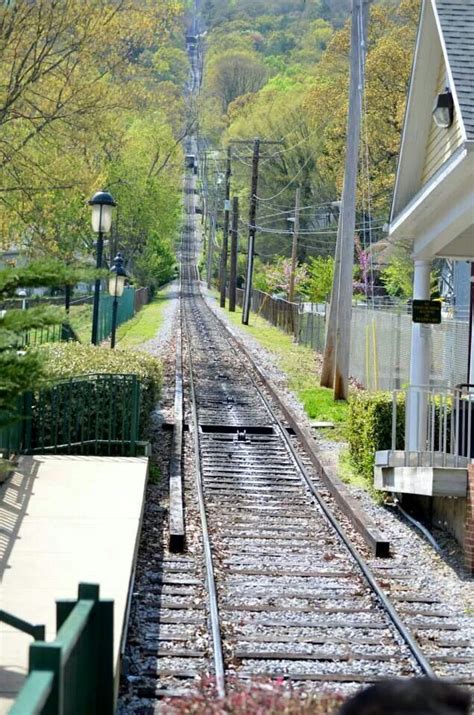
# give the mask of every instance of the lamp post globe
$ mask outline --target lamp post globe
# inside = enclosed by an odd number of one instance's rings
[[[112,209],[117,205],[110,193],[105,191],[100,191],[95,193],[88,203],[92,208],[92,228],[95,233],[110,233],[112,222]]]
[[[94,232],[98,234],[97,242],[96,261],[96,268],[101,270],[103,258],[103,234],[110,232],[112,224],[112,210],[116,203],[110,193],[106,191],[100,191],[95,193],[88,203],[92,210],[92,228]],[[92,344],[97,345],[98,341],[99,306],[100,298],[100,278],[96,278],[94,288],[94,295],[92,325],[92,333],[91,340]]]
[[[125,281],[128,276],[124,266],[124,259],[121,253],[118,253],[114,259],[114,264],[110,270],[109,285],[109,294],[114,297],[113,304],[112,321],[111,342],[110,346],[112,350],[115,346],[116,336],[118,306],[118,298],[122,296],[125,285]]]
[[[128,276],[128,275],[124,267],[124,260],[123,255],[119,252],[114,259],[114,264],[110,270],[109,285],[109,294],[115,297],[122,297],[125,285],[125,280]]]

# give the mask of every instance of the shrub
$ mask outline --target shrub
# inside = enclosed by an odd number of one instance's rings
[[[342,696],[330,693],[314,694],[309,694],[293,688],[281,678],[273,680],[254,680],[249,683],[236,681],[232,683],[228,693],[224,699],[219,699],[212,684],[201,683],[199,691],[194,697],[178,698],[164,701],[163,712],[167,715],[193,715],[204,712],[208,715],[260,715],[264,713],[268,715],[335,715],[344,700]]]
[[[375,452],[381,450],[390,449],[392,444],[392,394],[387,392],[371,392],[359,391],[351,396],[349,403],[348,427],[347,431],[350,453],[352,464],[357,471],[371,486],[373,482],[373,472]],[[400,394],[397,410],[397,448],[401,448],[404,431],[405,410],[404,399]]]
[[[113,350],[91,345],[85,345],[73,342],[44,345],[40,347],[38,352],[45,357],[48,376],[52,379],[72,377],[96,373],[109,374],[136,374],[141,383],[141,422],[142,432],[146,428],[150,414],[160,396],[162,376],[161,364],[158,360],[143,352],[117,349]]]

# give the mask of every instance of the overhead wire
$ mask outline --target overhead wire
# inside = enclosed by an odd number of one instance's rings
[[[312,158],[310,155],[303,164],[298,171],[287,184],[285,187],[271,197],[264,198],[257,195],[256,197],[258,201],[265,203],[271,201],[276,198],[282,194],[291,186],[301,173],[307,165]]]

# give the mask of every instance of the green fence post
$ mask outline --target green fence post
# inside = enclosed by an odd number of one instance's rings
[[[29,654],[29,672],[36,671],[48,672],[53,673],[53,679],[52,688],[48,698],[42,710],[41,715],[62,715],[63,711],[63,697],[64,697],[61,673],[62,650],[60,645],[55,643],[46,643],[36,642],[30,645]]]
[[[23,412],[24,416],[22,421],[21,450],[22,451],[28,454],[31,452],[32,446],[33,410],[33,393],[30,391],[25,393],[23,399]]]
[[[140,407],[140,385],[136,377],[134,375],[132,389],[132,412],[131,419],[130,450],[131,456],[136,456],[136,443],[139,437]]]
[[[97,715],[113,715],[115,695],[114,690],[113,635],[114,637],[114,620],[113,616],[114,606],[113,601],[109,600],[100,600],[97,605],[98,610],[97,617],[96,640],[96,646],[98,650],[98,677],[97,700]]]
[[[113,600],[99,600],[100,591],[98,585],[94,584],[79,583],[78,601],[58,601],[56,605],[57,627],[58,632],[70,616],[79,602],[88,601],[94,601],[94,606],[87,624],[81,637],[83,639],[81,652],[77,656],[83,660],[79,663],[80,669],[79,677],[71,684],[66,681],[65,706],[66,711],[80,715],[113,715],[114,711],[113,623]],[[80,687],[80,692],[73,692]]]

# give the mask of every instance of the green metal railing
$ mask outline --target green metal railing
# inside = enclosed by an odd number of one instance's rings
[[[62,380],[50,387],[25,395],[18,409],[23,418],[10,426],[0,429],[0,452],[7,456],[14,453],[39,454],[68,454],[134,456],[139,438],[140,422],[140,382],[135,374],[91,374]]]
[[[25,442],[25,448],[28,453],[134,455],[139,437],[140,399],[140,384],[136,375],[92,374],[63,380],[46,390],[42,390],[32,397],[31,413],[32,417],[30,435]]]
[[[107,339],[110,335],[112,331],[112,325],[113,303],[114,299],[111,295],[101,293],[100,297],[99,310],[98,336],[99,342]],[[117,326],[118,326],[134,317],[135,313],[135,290],[131,287],[126,287],[122,296],[117,299],[118,303],[117,310]]]
[[[77,601],[58,601],[56,610],[57,636],[53,642],[36,642],[30,645],[29,656],[29,673],[9,714],[14,715],[90,715],[112,715],[114,711],[113,625],[113,601],[99,599],[99,585],[79,584]]]
[[[71,341],[78,341],[78,338],[72,327],[67,323],[62,323],[35,328],[25,331],[22,336],[22,347],[30,347],[40,345],[46,343],[64,342]]]
[[[2,423],[7,422],[0,429],[0,452],[4,457],[8,457],[13,454],[17,454],[21,451],[23,442],[23,437],[25,426],[21,417],[16,418],[8,414],[0,417]],[[19,400],[18,407],[18,415],[24,415],[23,400]]]
[[[20,631],[32,636],[37,642],[45,639],[45,625],[34,625],[4,610],[0,610],[0,621]]]

